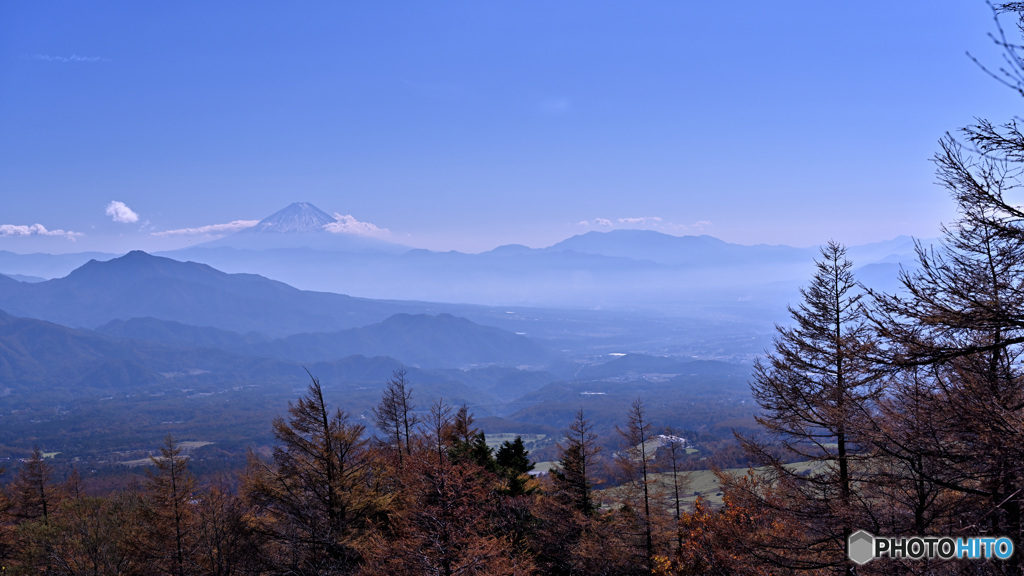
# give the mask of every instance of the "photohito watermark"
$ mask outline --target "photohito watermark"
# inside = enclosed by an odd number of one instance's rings
[[[1010,558],[1014,551],[1013,541],[1006,537],[978,537],[960,538],[932,536],[895,537],[875,536],[863,530],[859,530],[850,535],[848,542],[848,555],[851,561],[862,565],[874,559],[885,557],[915,559],[966,559],[971,560],[996,558],[1002,560]]]

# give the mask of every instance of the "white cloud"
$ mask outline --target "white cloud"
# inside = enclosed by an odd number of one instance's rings
[[[610,227],[614,226],[614,222],[611,220],[603,218],[594,218],[592,221],[584,220],[577,222],[576,226],[583,226],[587,227],[592,226]]]
[[[82,233],[67,231],[61,229],[53,230],[46,229],[43,225],[37,223],[30,225],[16,225],[6,224],[0,225],[0,237],[7,236],[32,236],[36,235],[43,236],[59,236],[67,238],[73,241],[77,238],[84,235]]]
[[[158,236],[181,236],[204,235],[218,236],[244,229],[249,228],[257,224],[259,220],[237,220],[227,223],[210,225],[193,228],[187,228],[170,230],[150,233],[151,235]]]
[[[701,220],[688,225],[666,221],[660,216],[647,216],[645,217],[622,217],[613,219],[597,218],[577,222],[576,226],[609,228],[618,229],[639,229],[661,231],[667,233],[702,233],[707,229],[713,227],[712,221]]]
[[[343,215],[335,212],[334,216],[336,221],[325,225],[324,230],[337,234],[351,234],[363,236],[378,237],[390,236],[390,231],[385,228],[381,228],[369,222],[362,222],[350,215]]]
[[[124,203],[119,201],[112,201],[107,206],[105,212],[108,215],[112,217],[113,221],[121,223],[133,223],[139,221],[139,216]]]
[[[663,221],[661,217],[654,216],[652,217],[634,217],[618,218],[617,222],[621,224],[634,225],[639,225],[643,226],[648,224],[655,226]]]

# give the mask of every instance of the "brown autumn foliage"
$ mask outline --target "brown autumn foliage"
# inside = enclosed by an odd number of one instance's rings
[[[337,408],[332,412],[325,400],[319,383],[314,377],[306,395],[289,406],[289,419],[276,418],[272,424],[278,441],[270,463],[251,454],[249,468],[242,480],[242,491],[252,510],[251,518],[252,530],[262,537],[261,553],[263,562],[278,571],[303,574],[352,573],[361,564],[363,550],[372,525],[386,504],[378,488],[377,462],[361,425],[352,422],[347,414]]]
[[[413,459],[411,466],[406,467],[406,488],[412,496],[401,509],[395,510],[388,522],[386,532],[381,530],[367,554],[368,558],[360,573],[407,575],[429,574],[520,575],[533,573],[533,562],[515,546],[516,542],[508,535],[498,533],[492,520],[498,511],[495,505],[498,500],[493,476],[472,463],[439,462],[432,458]]]
[[[188,469],[188,459],[183,455],[182,450],[171,437],[167,437],[160,456],[151,458],[154,467],[147,471],[148,478],[143,495],[141,515],[143,533],[142,552],[152,572],[178,576],[194,573],[196,554],[196,521],[193,501],[196,496],[196,481]]]

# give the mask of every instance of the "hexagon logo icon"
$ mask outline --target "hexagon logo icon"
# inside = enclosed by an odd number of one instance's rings
[[[873,535],[863,530],[859,530],[851,534],[848,540],[848,555],[849,559],[859,565],[863,565],[872,560],[874,556],[873,549]]]

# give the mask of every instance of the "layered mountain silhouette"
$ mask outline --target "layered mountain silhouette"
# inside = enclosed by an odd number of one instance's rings
[[[0,273],[17,278],[20,275],[42,280],[66,276],[72,270],[91,260],[105,261],[117,257],[119,254],[112,254],[96,252],[89,252],[58,254],[35,253],[31,254],[20,254],[0,249]]]
[[[379,388],[398,367],[408,367],[418,383],[447,386],[448,393],[456,389],[460,398],[474,397],[473,387],[458,383],[460,371],[430,373],[417,370],[417,364],[425,368],[460,368],[483,363],[512,365],[524,361],[541,362],[554,356],[550,351],[520,336],[444,314],[437,317],[398,315],[382,323],[355,330],[332,334],[308,334],[253,346],[251,341],[259,336],[191,327],[177,323],[148,319],[111,322],[98,332],[70,328],[42,320],[15,317],[0,310],[0,395],[12,406],[30,403],[49,403],[108,394],[130,394],[161,387],[219,386],[264,383],[300,385],[307,380],[306,370],[332,382],[363,383]],[[484,382],[501,379],[517,383],[518,370],[509,370],[471,381],[484,389]],[[170,334],[174,343],[159,342]]]
[[[673,266],[710,267],[735,267],[747,265],[761,265],[765,263],[780,264],[803,264],[815,255],[815,250],[778,245],[761,245],[747,246],[728,243],[708,235],[694,236],[673,236],[650,230],[615,230],[606,232],[590,232],[575,236],[553,245],[545,250],[557,252],[568,251],[653,262]]]
[[[281,340],[248,345],[243,349],[257,355],[306,361],[316,361],[354,354],[369,356],[390,356],[412,365],[427,367],[458,367],[485,364],[526,365],[542,365],[554,359],[554,353],[526,337],[497,328],[479,325],[466,319],[443,313],[435,316],[424,314],[396,314],[383,322],[339,332],[327,333],[297,334]]]
[[[123,340],[135,340],[157,342],[170,345],[229,349],[236,349],[260,342],[266,342],[271,339],[264,334],[253,332],[245,334],[229,330],[205,326],[195,326],[169,320],[162,320],[152,317],[119,319],[111,321],[96,328],[95,332]]]
[[[422,250],[387,241],[387,237],[353,233],[378,229],[354,226],[343,216],[331,215],[308,202],[296,202],[233,235],[185,249],[161,253],[176,260],[201,262],[228,273],[260,274],[302,289],[389,300],[420,300],[488,305],[633,310],[642,309],[687,316],[727,315],[740,316],[765,313],[776,318],[787,303],[800,297],[796,289],[812,275],[817,248],[732,244],[710,236],[674,236],[650,230],[590,231],[541,249],[512,244],[477,254]],[[890,241],[850,247],[849,257],[874,288],[896,290],[899,266],[914,266],[913,239],[900,237]],[[22,255],[0,252],[0,273],[53,278],[66,273],[85,260],[83,255]],[[84,325],[95,320],[64,313],[47,318]],[[233,323],[229,329],[244,331],[264,328]],[[317,325],[310,329],[336,330],[342,327]],[[97,254],[90,259],[102,262],[111,256]],[[107,313],[107,319],[132,317]],[[363,320],[381,321],[387,314]],[[180,320],[194,325],[194,317]],[[271,329],[281,333],[280,324]]]
[[[314,331],[335,331],[380,321],[396,313],[422,310],[422,306],[354,298],[339,294],[302,291],[282,283],[252,274],[227,274],[204,264],[178,261],[135,251],[124,256],[103,262],[92,260],[63,278],[30,284],[0,277],[0,308],[14,315],[37,318],[73,327],[95,328],[112,320],[148,317],[241,332],[259,331],[272,336]]]
[[[16,399],[41,394],[53,401],[93,394],[137,389],[153,384],[166,383],[176,375],[189,374],[214,374],[221,379],[243,381],[248,378],[295,377],[296,367],[280,361],[260,361],[216,350],[169,346],[155,343],[133,342],[129,343],[84,330],[78,330],[35,319],[15,317],[0,311],[0,391],[5,390]]]
[[[651,230],[589,231],[542,249],[510,244],[477,254],[412,249],[376,238],[325,232],[335,219],[308,203],[295,203],[249,229],[209,243],[165,254],[174,258],[201,261],[230,272],[255,272],[305,289],[339,292],[363,297],[504,305],[635,309],[639,307],[677,313],[703,313],[739,301],[752,301],[776,311],[798,296],[796,288],[811,276],[818,249],[767,245],[748,246],[729,243],[710,236],[674,236]],[[906,237],[849,250],[857,267],[884,261],[894,266],[874,270],[874,277],[886,280],[885,273],[895,276],[899,263],[913,263],[913,246]],[[689,312],[694,305],[703,310]],[[884,290],[895,285],[887,281]]]
[[[11,278],[20,282],[32,283],[45,281],[46,278],[35,276],[31,276],[19,274],[4,274],[3,276]]]
[[[177,322],[146,318],[113,321],[97,328],[96,332],[118,338],[150,341],[181,346],[209,347],[251,356],[272,358],[305,363],[330,362],[352,355],[392,357],[407,365],[438,368],[496,364],[512,366],[545,364],[555,358],[554,352],[530,339],[499,328],[485,326],[448,314],[396,314],[379,323],[343,331],[295,334],[281,339],[272,339],[257,333],[244,334],[215,328],[190,326]]]

